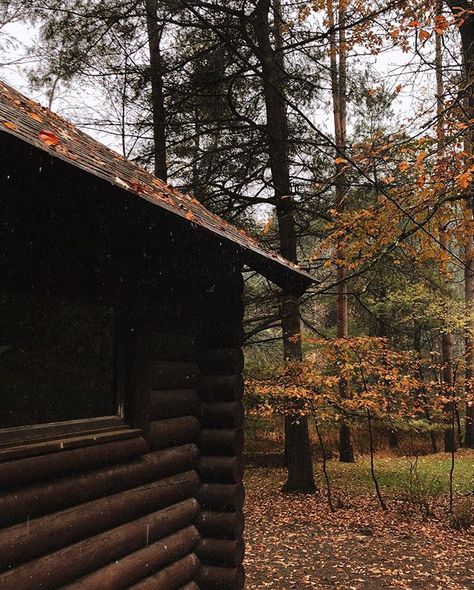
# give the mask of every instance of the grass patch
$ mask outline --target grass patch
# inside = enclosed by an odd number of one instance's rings
[[[344,464],[334,460],[328,461],[328,471],[333,484],[345,490],[350,494],[361,495],[373,490],[373,484],[370,472],[370,457],[358,457],[356,464]],[[378,481],[382,489],[391,495],[402,495],[406,489],[410,471],[410,463],[406,457],[384,456],[375,459],[375,467]],[[426,482],[427,488],[432,487],[434,495],[449,493],[449,474],[451,466],[451,458],[449,454],[443,453],[418,457],[417,470],[421,479]],[[462,450],[456,453],[454,477],[454,486],[456,492],[464,494],[474,492],[474,451]],[[319,465],[315,465],[315,473],[320,480],[320,472]]]

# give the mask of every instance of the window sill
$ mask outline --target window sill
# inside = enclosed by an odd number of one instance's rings
[[[0,430],[0,462],[36,456],[121,440],[138,437],[142,434],[141,430],[131,428],[122,422],[123,420],[117,417],[108,417],[88,420],[84,420],[53,424],[31,426]]]

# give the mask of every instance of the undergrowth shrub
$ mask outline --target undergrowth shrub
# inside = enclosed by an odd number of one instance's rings
[[[435,507],[439,499],[443,495],[444,487],[442,479],[436,475],[430,475],[419,471],[417,460],[411,462],[408,471],[401,480],[402,498],[409,503],[425,518],[433,515]]]

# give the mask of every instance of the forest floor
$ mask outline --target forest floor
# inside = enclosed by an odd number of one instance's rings
[[[335,461],[329,462],[329,470],[334,487],[333,496],[339,507],[335,513],[330,513],[324,491],[304,496],[282,494],[280,490],[285,474],[283,469],[248,468],[246,479],[246,590],[308,590],[312,589],[353,590],[397,590],[401,589],[452,590],[474,590],[474,525],[467,530],[456,530],[450,525],[445,496],[450,461],[447,455],[440,454],[420,459],[415,476],[410,478],[409,462],[405,459],[387,457],[376,462],[388,510],[381,510],[372,489],[367,459],[358,460],[357,465],[341,465]],[[466,494],[474,490],[474,452],[462,451],[457,460],[455,513],[461,518],[467,507],[473,512],[474,504]],[[318,477],[318,485],[322,491],[325,483]]]

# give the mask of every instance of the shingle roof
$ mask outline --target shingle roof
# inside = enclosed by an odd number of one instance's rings
[[[242,247],[249,254],[247,262],[276,283],[298,284],[299,289],[307,287],[314,280],[306,272],[277,254],[265,248],[256,240],[243,230],[239,229],[208,210],[197,200],[182,193],[165,183],[134,163],[94,139],[63,118],[0,81],[0,130],[13,135],[97,177],[101,178],[182,218],[190,224],[195,224]]]

